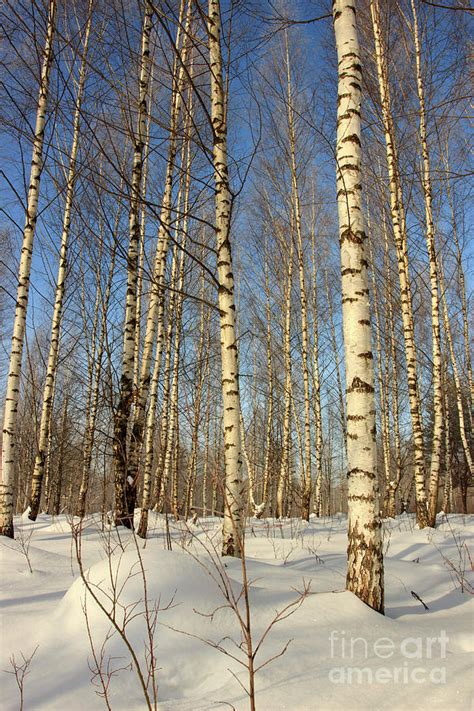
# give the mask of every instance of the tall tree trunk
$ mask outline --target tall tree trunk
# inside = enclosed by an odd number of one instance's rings
[[[181,34],[180,27],[186,2],[182,0],[180,7],[179,23],[176,41],[176,47],[180,54],[179,64],[176,56],[173,65],[173,78],[171,99],[168,155],[158,234],[158,240],[154,264],[149,305],[146,318],[145,333],[139,383],[131,432],[130,445],[127,467],[127,477],[131,482],[132,491],[136,491],[140,453],[144,438],[146,421],[146,407],[150,389],[153,360],[153,352],[155,348],[155,360],[161,361],[164,332],[164,298],[166,267],[170,241],[173,198],[173,179],[178,148],[177,133],[182,97],[184,74],[184,67],[187,61],[188,47],[188,37],[192,3],[188,3],[188,8],[182,46],[180,42]],[[189,74],[192,80],[192,65]],[[187,116],[192,115],[190,108]]]
[[[227,112],[224,88],[222,55],[220,33],[220,0],[208,0],[208,27],[211,92],[211,114],[213,138],[213,158],[214,170],[218,284],[218,302],[220,317],[221,359],[223,410],[225,472],[224,495],[224,516],[222,554],[241,557],[244,543],[244,486],[242,478],[242,465],[240,431],[240,403],[238,361],[238,349],[236,337],[234,288],[230,236],[232,197],[230,192],[227,155]]]
[[[417,88],[419,103],[419,130],[421,146],[423,170],[422,181],[425,205],[426,227],[426,239],[429,263],[431,306],[432,351],[433,407],[434,417],[431,453],[430,474],[428,502],[428,524],[433,528],[436,523],[436,512],[437,508],[443,427],[442,363],[441,350],[440,315],[437,262],[435,240],[435,229],[432,206],[432,185],[429,150],[427,136],[425,97],[421,63],[421,50],[418,26],[418,20],[415,0],[411,0],[411,5],[413,16],[413,34],[415,50]]]
[[[391,373],[391,394],[392,416],[394,439],[395,469],[395,476],[390,480],[389,485],[387,512],[387,516],[394,518],[396,514],[396,495],[401,480],[402,472],[401,442],[399,412],[398,371],[397,353],[395,333],[394,314],[391,290],[392,288],[392,277],[389,250],[387,228],[384,211],[383,218],[383,227],[385,254],[385,269],[387,280],[386,300],[387,306],[387,311],[386,328],[389,333],[390,355],[392,368]],[[389,380],[390,374],[387,374],[387,381]]]
[[[347,436],[346,417],[344,401],[339,354],[339,347],[337,342],[335,325],[334,320],[332,299],[330,291],[327,270],[324,274],[325,282],[325,287],[328,309],[331,338],[331,342],[335,366],[335,370],[338,396],[339,412],[339,417],[343,439],[343,447],[347,453]]]
[[[137,127],[134,137],[134,147],[129,220],[129,244],[127,258],[127,286],[119,403],[115,413],[113,450],[115,485],[115,505],[114,518],[115,524],[133,528],[133,511],[130,507],[134,489],[134,482],[130,482],[127,477],[127,444],[128,428],[133,395],[133,384],[135,349],[137,285],[140,232],[140,221],[139,217],[142,186],[143,157],[147,118],[147,99],[149,86],[150,44],[153,10],[152,0],[146,0],[141,39]]]
[[[290,156],[290,165],[292,189],[292,209],[294,213],[294,223],[297,242],[297,254],[300,295],[301,321],[302,363],[304,402],[304,475],[302,487],[302,496],[301,515],[304,520],[309,520],[311,495],[312,491],[311,480],[311,414],[309,377],[308,328],[306,284],[304,264],[304,258],[301,211],[296,158],[296,139],[294,119],[290,61],[287,30],[285,33],[285,50],[287,93],[287,116]]]
[[[428,515],[426,498],[424,448],[419,391],[411,290],[409,271],[405,211],[404,207],[390,95],[386,56],[386,48],[383,43],[378,0],[370,0],[370,5],[375,43],[375,50],[386,147],[392,220],[397,254],[407,374],[409,398],[413,433],[416,506],[417,525],[422,528],[428,525]]]
[[[89,488],[89,483],[95,434],[95,428],[99,404],[101,375],[103,367],[103,357],[105,348],[107,325],[107,320],[114,276],[117,245],[117,236],[122,207],[118,207],[113,232],[113,243],[106,285],[104,294],[100,282],[101,274],[98,268],[97,277],[98,282],[97,286],[98,306],[100,305],[101,321],[97,351],[91,361],[89,381],[85,428],[83,440],[82,473],[76,512],[77,517],[84,518],[86,511],[86,500]],[[92,336],[95,342],[95,335]]]
[[[444,428],[445,440],[444,463],[444,473],[445,477],[443,495],[442,509],[445,514],[451,512],[452,494],[451,452],[450,423],[449,394],[447,384],[447,379],[445,376],[444,381]]]
[[[474,431],[474,390],[472,366],[470,332],[465,280],[464,270],[462,260],[462,254],[459,241],[455,209],[449,177],[446,180],[446,191],[451,214],[451,234],[454,242],[457,268],[458,283],[460,295],[463,324],[464,348],[464,353],[469,391],[469,412],[471,431]],[[448,149],[446,148],[443,158],[445,164],[446,174],[450,176],[450,167],[448,155]]]
[[[288,258],[287,279],[284,302],[284,326],[283,331],[284,371],[285,375],[284,384],[284,405],[283,428],[282,456],[277,486],[276,507],[276,517],[281,519],[284,515],[284,500],[285,492],[288,486],[291,454],[291,423],[292,401],[292,379],[291,356],[291,303],[293,272],[293,241],[291,238]]]
[[[368,263],[365,254],[366,236],[362,211],[360,110],[362,81],[355,9],[350,0],[335,0],[333,7],[334,26],[338,59],[338,119],[336,153],[337,189],[341,262],[343,325],[346,375],[346,392],[349,511],[347,588],[373,609],[383,613],[384,607],[383,564],[381,526],[378,497],[373,356],[371,346],[371,338]]]
[[[267,423],[266,428],[265,447],[263,475],[262,501],[255,515],[259,518],[263,517],[268,500],[269,481],[270,473],[270,460],[272,440],[273,421],[274,411],[274,397],[273,395],[274,383],[272,357],[272,333],[271,314],[268,257],[268,250],[266,247],[265,252],[265,284],[266,306],[266,322],[267,367],[268,401]]]
[[[43,149],[46,111],[48,99],[50,74],[53,55],[53,39],[55,30],[56,8],[56,0],[49,0],[47,30],[43,57],[36,117],[25,222],[18,277],[17,296],[5,403],[2,448],[2,465],[0,475],[0,535],[14,538],[13,519],[13,489],[15,465],[15,444],[23,347],[25,335],[32,255],[37,216],[39,193],[43,164]]]
[[[321,400],[321,389],[319,359],[319,335],[318,312],[317,266],[316,261],[316,253],[315,234],[316,230],[315,217],[313,213],[312,226],[312,244],[311,242],[312,252],[313,282],[312,288],[313,296],[313,404],[315,424],[315,448],[316,474],[317,478],[315,491],[314,512],[319,517],[322,513],[322,502],[323,466],[322,462],[323,452],[323,438],[322,423]],[[313,206],[315,202],[313,194]]]
[[[174,357],[169,406],[169,422],[165,433],[166,437],[164,451],[162,472],[160,472],[161,482],[158,510],[162,509],[165,501],[167,484],[171,473],[177,466],[178,446],[178,412],[180,351],[182,336],[182,319],[185,260],[185,248],[187,236],[190,181],[191,175],[191,156],[190,152],[191,144],[190,123],[188,119],[186,127],[187,140],[183,143],[181,161],[181,177],[177,203],[177,212],[179,216],[181,209],[181,203],[184,193],[182,222],[178,218],[175,231],[175,264],[178,268],[178,278],[175,286],[176,290],[174,311],[175,321]],[[178,513],[177,496],[177,475],[172,478],[172,495],[171,499],[173,512],[176,518]],[[177,240],[181,224],[181,240]],[[177,258],[180,249],[179,261]]]
[[[368,246],[369,256],[371,267],[372,295],[373,306],[375,322],[375,336],[377,363],[377,378],[380,402],[381,436],[384,469],[385,491],[385,514],[388,515],[391,476],[390,469],[390,444],[388,414],[388,397],[385,386],[383,377],[382,356],[381,322],[375,268],[375,264],[372,241],[370,218],[370,211],[367,210]]]
[[[439,266],[439,274],[442,303],[444,326],[453,372],[460,432],[467,467],[471,476],[474,476],[474,460],[471,452],[467,435],[462,396],[462,391],[461,380],[459,372],[450,322],[445,289],[444,272],[442,263],[440,261]]]
[[[210,343],[210,333],[208,330],[205,371],[204,380],[208,383],[207,390],[207,398],[205,419],[204,432],[204,456],[202,482],[202,516],[206,518],[208,507],[208,491],[207,493],[208,483],[209,455],[210,425],[211,407],[210,376],[210,361],[209,357]]]
[[[49,437],[49,431],[53,401],[53,396],[59,355],[60,335],[66,278],[68,267],[68,247],[71,219],[71,215],[75,189],[77,152],[79,145],[81,108],[86,76],[86,70],[89,39],[92,20],[92,5],[90,1],[88,9],[88,17],[84,36],[74,117],[73,122],[73,133],[69,164],[58,268],[51,332],[51,336],[43,394],[38,446],[32,478],[31,485],[30,503],[28,515],[30,520],[35,521],[39,511]]]
[[[134,371],[133,386],[135,391],[138,391],[139,385],[140,363],[140,354],[142,330],[141,328],[142,312],[143,290],[143,281],[145,266],[145,251],[146,219],[147,215],[146,204],[147,187],[148,179],[150,130],[151,116],[151,109],[153,101],[153,63],[150,72],[149,88],[150,98],[148,105],[145,140],[144,144],[143,172],[142,185],[142,201],[140,215],[140,227],[139,248],[136,303],[136,323],[135,338]]]

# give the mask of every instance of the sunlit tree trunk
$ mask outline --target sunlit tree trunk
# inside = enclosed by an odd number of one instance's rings
[[[44,476],[52,408],[53,404],[53,397],[59,354],[60,336],[66,277],[68,269],[68,246],[76,178],[76,165],[79,143],[81,111],[82,100],[86,76],[86,68],[90,31],[92,20],[92,3],[89,3],[88,16],[83,43],[75,110],[73,122],[73,134],[70,155],[59,257],[59,262],[52,320],[50,344],[43,394],[38,444],[31,484],[30,502],[28,515],[32,522],[36,520],[40,506],[42,486]]]
[[[431,302],[432,357],[433,401],[433,414],[434,414],[428,501],[428,524],[435,527],[441,457],[443,429],[442,361],[441,352],[440,315],[436,248],[435,243],[435,229],[432,205],[432,183],[426,121],[425,94],[422,72],[422,62],[417,13],[415,0],[411,0],[411,5],[413,16],[413,34],[415,49],[417,88],[419,103],[419,130],[421,146],[423,173],[422,182],[425,205],[426,231],[426,239],[429,263]]]
[[[372,297],[375,326],[375,338],[377,362],[377,378],[380,402],[381,437],[384,468],[385,490],[386,494],[385,499],[385,514],[388,515],[390,488],[391,475],[390,470],[390,444],[388,414],[388,398],[383,377],[382,354],[381,322],[375,268],[374,252],[373,251],[370,218],[370,213],[368,209],[367,217],[368,239],[368,248],[371,267]]]
[[[462,397],[462,388],[455,350],[448,309],[445,288],[444,272],[442,263],[440,261],[439,266],[439,273],[440,287],[442,298],[442,305],[444,326],[453,372],[453,377],[455,386],[456,402],[458,414],[460,434],[467,466],[471,476],[474,476],[474,463],[468,440]]]
[[[242,466],[240,432],[240,404],[238,362],[238,349],[236,336],[234,288],[230,236],[232,199],[230,190],[227,160],[227,114],[224,87],[220,32],[220,0],[208,0],[208,28],[210,63],[211,97],[211,114],[213,137],[213,153],[215,194],[218,284],[218,302],[220,318],[221,357],[225,469],[223,538],[222,554],[240,557],[243,552],[244,514],[244,484],[242,478]]]
[[[210,345],[209,330],[208,335],[206,353],[205,376],[205,380],[208,384],[207,391],[207,398],[205,419],[204,432],[204,456],[202,482],[202,516],[207,516],[208,508],[208,481],[209,459],[210,424],[211,410],[210,376],[210,366],[209,353]]]
[[[327,271],[325,271],[324,277],[329,319],[331,343],[334,359],[338,398],[339,410],[339,417],[343,439],[343,445],[345,449],[347,445],[346,426],[346,418],[341,373],[339,354],[339,349],[336,336],[336,330],[334,320],[332,299],[329,284]]]
[[[167,484],[171,474],[175,471],[178,463],[178,409],[180,350],[182,338],[181,328],[182,324],[183,296],[185,265],[185,249],[188,225],[188,214],[191,171],[191,142],[189,119],[186,127],[187,139],[183,144],[181,158],[182,171],[177,202],[177,215],[181,213],[181,204],[183,204],[183,220],[178,219],[176,224],[175,237],[176,250],[174,255],[175,263],[178,267],[178,276],[175,286],[176,290],[174,311],[175,321],[174,355],[172,379],[169,406],[169,421],[165,434],[166,438],[165,442],[162,473],[160,472],[161,484],[158,509],[161,510],[165,501]],[[178,485],[176,472],[172,479],[171,503],[173,512],[176,518],[178,513]],[[181,239],[177,239],[181,229]],[[179,260],[177,258],[180,249]]]
[[[24,231],[18,277],[17,295],[5,402],[2,447],[2,465],[0,475],[0,535],[14,538],[13,519],[13,488],[15,464],[15,444],[23,347],[25,335],[32,255],[38,208],[39,192],[43,166],[43,149],[46,113],[50,80],[50,72],[53,55],[53,39],[55,30],[56,8],[56,0],[49,0],[47,30],[42,65],[33,146]]]
[[[296,158],[296,140],[294,120],[291,74],[287,32],[285,32],[285,48],[287,95],[287,114],[292,192],[292,209],[294,213],[294,223],[297,245],[297,257],[300,292],[301,325],[302,361],[304,404],[304,476],[302,486],[302,496],[301,515],[303,519],[309,520],[311,495],[312,491],[311,482],[311,409],[309,376],[308,327],[306,281],[305,276],[301,210]]]
[[[387,284],[386,293],[387,312],[386,327],[388,334],[389,340],[391,367],[391,407],[394,441],[395,474],[390,480],[389,485],[387,509],[387,516],[393,518],[396,516],[396,495],[401,480],[402,472],[401,442],[399,412],[398,371],[397,348],[395,333],[394,314],[391,290],[392,288],[392,278],[389,251],[387,227],[384,212],[383,219],[383,226],[385,257],[385,268]],[[387,383],[390,376],[390,372],[387,376]]]
[[[138,111],[136,131],[133,138],[134,146],[129,219],[129,244],[127,258],[127,285],[119,402],[115,413],[113,450],[115,485],[115,506],[114,519],[116,525],[123,525],[129,528],[133,528],[133,502],[134,482],[127,479],[127,446],[128,428],[133,395],[136,324],[138,265],[140,234],[140,208],[142,185],[143,159],[147,118],[147,102],[149,86],[150,64],[150,40],[153,11],[153,6],[151,0],[146,0],[141,37],[141,47],[139,81]]]
[[[184,259],[185,253],[183,249],[180,256],[179,265],[179,275],[177,285],[177,297],[175,313],[175,331],[173,364],[169,408],[169,420],[166,435],[160,491],[158,506],[158,510],[162,510],[166,500],[166,491],[174,463],[173,457],[177,457],[178,407],[179,385],[180,348],[182,337],[181,331],[184,272]],[[177,491],[172,487],[171,498],[173,513],[177,516]],[[177,481],[175,476],[171,482],[177,487]]]
[[[274,386],[272,348],[272,330],[271,315],[270,294],[269,277],[268,250],[265,248],[265,284],[266,306],[266,329],[267,363],[268,395],[268,406],[266,430],[263,475],[262,501],[255,515],[259,518],[263,517],[268,500],[270,469],[270,463],[272,436],[274,409],[274,396],[273,392]]]
[[[138,391],[139,385],[140,361],[140,354],[142,330],[141,328],[144,274],[145,266],[145,251],[146,219],[147,215],[146,206],[147,184],[148,183],[150,128],[151,118],[151,109],[153,101],[153,63],[150,72],[150,99],[148,103],[148,110],[144,148],[142,188],[142,201],[140,215],[140,229],[137,286],[136,309],[136,325],[135,338],[134,371],[133,386],[135,391]]]
[[[315,490],[314,513],[319,517],[322,513],[322,502],[323,467],[322,463],[323,453],[323,438],[321,404],[321,390],[319,360],[319,340],[317,272],[315,234],[316,229],[315,220],[313,214],[312,235],[312,251],[313,283],[312,287],[313,293],[313,404],[315,424],[315,447],[316,475],[317,477]],[[313,205],[315,203],[313,195]]]
[[[458,234],[458,229],[454,201],[449,178],[446,181],[446,192],[451,214],[451,233],[455,248],[457,270],[458,284],[460,295],[463,325],[464,347],[464,353],[469,391],[469,411],[471,431],[474,431],[474,391],[472,367],[469,315],[467,301],[465,279],[462,257]],[[448,177],[451,173],[447,147],[443,157],[446,173]]]
[[[450,513],[452,508],[452,484],[451,461],[451,450],[450,427],[450,419],[449,396],[447,384],[447,379],[445,376],[444,381],[444,433],[445,437],[444,448],[444,474],[445,478],[444,483],[443,498],[442,509],[444,513]]]
[[[117,245],[117,237],[120,219],[122,211],[119,205],[116,216],[113,232],[113,244],[106,284],[104,293],[101,284],[101,274],[99,266],[97,273],[97,294],[98,300],[97,305],[100,309],[100,317],[101,321],[97,351],[91,359],[88,388],[88,397],[86,409],[86,418],[83,445],[82,474],[76,511],[76,515],[82,518],[86,512],[86,501],[89,488],[90,473],[95,435],[95,429],[99,405],[100,395],[101,377],[103,370],[103,359],[106,341],[107,322],[115,268]],[[96,336],[93,332],[93,343]]]
[[[158,240],[154,263],[150,297],[146,318],[144,341],[138,388],[130,440],[130,448],[127,464],[127,477],[132,483],[131,488],[135,499],[139,467],[139,458],[144,436],[146,421],[146,407],[150,389],[154,349],[155,351],[155,360],[161,361],[165,330],[164,325],[164,298],[166,267],[170,241],[173,198],[173,182],[178,146],[177,133],[182,97],[184,73],[184,67],[187,61],[188,47],[187,37],[189,30],[191,4],[189,2],[185,30],[185,36],[181,45],[180,27],[186,2],[182,0],[180,8],[179,22],[175,46],[180,54],[180,61],[175,57],[173,65],[173,74],[170,117],[168,155],[158,234]],[[189,75],[192,79],[192,67]]]
[[[422,528],[429,524],[426,498],[424,448],[417,366],[411,290],[409,272],[405,211],[404,207],[390,95],[386,57],[386,48],[383,43],[378,0],[371,0],[370,5],[375,43],[375,50],[386,147],[392,222],[397,253],[399,279],[408,386],[414,449],[414,456],[416,507],[417,525]]]
[[[276,502],[276,517],[281,519],[284,515],[284,496],[289,483],[290,471],[291,441],[292,384],[291,349],[291,302],[293,271],[293,240],[290,238],[290,247],[288,257],[287,279],[285,291],[284,306],[283,350],[284,362],[284,407],[283,430],[282,453],[280,469],[278,478]]]
[[[333,15],[338,60],[338,119],[336,153],[337,189],[341,262],[343,325],[346,375],[347,438],[349,499],[347,588],[376,611],[384,612],[383,562],[381,528],[378,497],[375,415],[374,376],[371,336],[368,267],[365,251],[366,236],[362,210],[360,109],[361,105],[361,70],[355,9],[350,0],[334,0]]]

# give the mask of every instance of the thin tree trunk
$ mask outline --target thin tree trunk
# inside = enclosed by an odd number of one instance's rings
[[[115,413],[113,450],[115,485],[115,505],[114,518],[115,524],[133,528],[133,504],[134,482],[130,482],[127,477],[127,446],[128,428],[133,395],[133,384],[135,349],[137,284],[140,231],[140,222],[139,217],[142,186],[143,158],[147,116],[147,101],[149,86],[150,40],[153,12],[152,0],[146,0],[141,38],[138,109],[136,132],[133,138],[134,147],[129,220],[129,243],[127,259],[127,286],[119,403]]]
[[[77,517],[84,518],[86,510],[86,500],[88,492],[95,434],[95,428],[99,404],[100,390],[100,382],[102,371],[102,363],[105,347],[108,313],[114,275],[117,244],[117,236],[121,212],[120,206],[116,216],[113,234],[113,244],[105,292],[103,296],[100,281],[100,271],[98,271],[98,296],[101,303],[101,324],[97,352],[95,356],[95,364],[91,362],[91,369],[88,402],[86,410],[86,423],[83,442],[82,474],[76,513]]]
[[[262,502],[255,514],[258,518],[264,517],[266,505],[267,507],[270,470],[270,460],[272,437],[274,406],[274,400],[273,393],[274,383],[272,359],[271,316],[268,255],[268,251],[266,248],[265,253],[265,279],[266,311],[267,329],[266,333],[267,349],[267,371],[268,393],[268,407],[265,446],[263,477]]]
[[[428,515],[426,498],[423,432],[419,391],[411,290],[409,272],[405,214],[399,169],[398,158],[391,105],[386,57],[386,49],[383,43],[380,21],[379,0],[370,0],[370,5],[375,43],[375,50],[386,146],[392,219],[397,255],[406,361],[409,398],[413,433],[416,506],[417,525],[422,528],[428,525]]]
[[[210,339],[208,334],[206,353],[206,362],[204,380],[208,383],[205,421],[204,432],[204,457],[202,483],[202,516],[207,517],[208,499],[207,494],[208,480],[209,458],[210,421],[211,406],[210,377],[210,363],[209,359]]]
[[[302,488],[302,496],[301,515],[304,520],[309,520],[311,495],[312,491],[311,478],[311,412],[309,378],[308,328],[307,303],[304,262],[302,227],[300,199],[297,174],[296,153],[296,140],[294,120],[290,62],[287,31],[285,31],[285,48],[287,95],[287,115],[290,155],[290,162],[292,189],[292,209],[294,213],[294,223],[297,242],[297,253],[300,294],[301,323],[302,360],[304,403],[304,478]]]
[[[148,175],[149,151],[150,130],[151,116],[151,109],[153,101],[153,64],[150,71],[150,99],[148,103],[148,107],[144,148],[143,168],[142,191],[142,200],[140,218],[139,252],[138,265],[136,307],[136,323],[135,340],[134,371],[133,386],[135,391],[138,391],[139,385],[140,363],[141,330],[143,289],[143,278],[145,266],[146,207],[146,202]]]
[[[324,272],[325,283],[325,288],[328,308],[328,312],[333,353],[337,386],[339,409],[339,416],[343,440],[343,445],[346,452],[347,449],[347,435],[346,418],[341,373],[339,354],[339,348],[337,342],[335,325],[334,321],[332,300],[330,292],[327,271]]]
[[[146,407],[150,390],[153,354],[155,348],[155,360],[161,361],[164,332],[164,298],[166,267],[171,233],[171,219],[173,199],[173,179],[178,148],[177,133],[182,97],[184,71],[183,67],[187,61],[189,29],[192,3],[189,2],[183,42],[180,47],[181,32],[180,27],[184,10],[185,2],[181,0],[176,46],[180,53],[180,67],[176,56],[173,66],[173,80],[170,113],[168,156],[160,217],[157,248],[155,256],[150,298],[146,319],[144,343],[137,396],[130,441],[130,448],[127,467],[127,477],[132,483],[132,490],[136,491],[140,453],[145,433],[146,417]],[[192,66],[189,73],[192,79]]]
[[[182,196],[184,191],[183,212],[182,224],[178,218],[175,234],[175,243],[181,251],[179,261],[178,276],[175,299],[175,332],[174,355],[172,382],[170,396],[170,417],[166,435],[166,442],[164,450],[163,467],[158,509],[161,510],[165,502],[167,482],[172,471],[172,466],[176,466],[177,462],[172,458],[177,456],[177,448],[176,443],[178,428],[179,367],[180,356],[183,297],[185,257],[185,246],[187,237],[189,196],[191,171],[191,157],[190,150],[191,144],[190,125],[188,120],[187,125],[187,139],[183,144],[181,164],[182,168],[181,178],[177,204],[177,214],[180,214]],[[177,478],[173,477],[172,507],[175,518],[178,514],[177,495]],[[178,244],[178,237],[180,224],[182,233],[181,238]]]
[[[401,480],[402,472],[401,443],[399,413],[398,370],[395,333],[394,314],[391,291],[392,285],[391,267],[390,261],[387,228],[384,211],[383,220],[383,227],[385,254],[387,283],[386,301],[387,303],[387,327],[389,332],[390,354],[392,366],[391,388],[392,416],[394,439],[395,467],[395,476],[389,481],[389,490],[387,510],[387,516],[393,518],[396,516],[396,495]]]
[[[419,103],[419,129],[422,155],[423,173],[422,182],[425,204],[426,226],[426,239],[429,263],[431,302],[432,354],[433,404],[434,420],[431,452],[430,475],[428,501],[428,524],[433,528],[436,523],[436,517],[443,431],[442,361],[441,352],[440,315],[437,262],[435,240],[435,229],[432,206],[432,188],[430,158],[427,137],[425,98],[421,62],[421,50],[418,26],[418,20],[415,0],[411,0],[411,5],[413,16],[413,34],[415,49],[417,88]]]
[[[70,156],[62,230],[53,314],[52,319],[51,336],[43,394],[38,446],[31,484],[30,503],[28,515],[30,520],[35,521],[39,511],[49,437],[49,431],[53,401],[53,397],[59,354],[61,326],[66,278],[68,269],[68,246],[76,178],[76,163],[79,144],[81,108],[86,76],[86,70],[89,39],[92,20],[92,4],[90,1],[88,9],[88,18],[85,30],[79,74],[79,79],[73,123],[73,135]]]
[[[368,240],[369,257],[371,266],[372,296],[375,321],[375,337],[377,360],[377,377],[380,401],[381,436],[384,467],[385,491],[386,491],[385,502],[385,513],[388,515],[391,476],[390,471],[390,444],[388,414],[388,397],[383,379],[382,357],[381,324],[375,269],[375,263],[372,242],[370,219],[370,213],[368,209],[367,216]]]
[[[13,519],[13,489],[16,457],[15,446],[23,346],[25,335],[32,255],[38,208],[38,203],[43,164],[43,149],[46,113],[49,89],[50,72],[53,55],[53,39],[55,30],[56,0],[50,0],[48,7],[48,16],[46,40],[44,49],[36,117],[25,222],[18,278],[17,295],[5,403],[2,448],[2,465],[0,475],[0,535],[14,538]]]
[[[317,274],[316,255],[315,232],[316,232],[315,217],[313,213],[312,236],[313,297],[313,403],[315,423],[315,448],[316,474],[317,478],[315,492],[314,511],[317,517],[321,516],[322,508],[322,495],[323,473],[322,456],[323,458],[323,438],[321,404],[321,390],[319,360],[319,339],[318,306]],[[313,196],[313,206],[315,201]]]
[[[456,259],[459,289],[461,300],[461,306],[463,322],[464,352],[469,390],[469,411],[471,431],[474,431],[474,390],[470,342],[470,333],[465,281],[464,271],[462,261],[462,255],[458,237],[457,224],[453,199],[449,177],[446,181],[446,191],[450,208],[451,216],[451,233],[456,249]],[[446,152],[443,156],[447,175],[450,173],[448,156],[446,147]]]
[[[471,453],[467,436],[462,397],[462,388],[456,356],[450,322],[444,283],[444,272],[442,263],[440,261],[439,266],[439,276],[442,299],[442,306],[445,332],[452,366],[455,389],[460,432],[461,439],[467,466],[471,476],[474,476],[474,461]]]
[[[371,341],[368,265],[365,253],[366,236],[362,208],[360,164],[361,160],[361,137],[360,118],[361,96],[361,69],[355,11],[350,0],[335,0],[333,7],[334,26],[339,64],[338,97],[338,122],[336,151],[337,169],[337,187],[341,264],[343,323],[346,375],[347,438],[349,495],[348,552],[347,588],[373,609],[383,613],[384,599],[382,540],[378,495],[373,355]]]
[[[230,190],[227,160],[227,121],[220,33],[220,0],[208,0],[208,27],[211,91],[211,114],[213,138],[213,155],[215,190],[216,235],[217,241],[218,300],[220,322],[222,386],[225,471],[224,500],[224,516],[222,554],[238,557],[243,555],[244,515],[244,485],[242,479],[242,465],[240,431],[240,405],[237,340],[236,335],[234,290],[230,236],[232,198]]]
[[[290,238],[290,248],[288,258],[288,262],[287,281],[285,290],[284,309],[284,331],[283,335],[284,369],[285,374],[284,387],[284,408],[283,431],[282,454],[281,463],[277,486],[276,509],[276,517],[281,519],[284,515],[284,502],[285,492],[289,478],[289,474],[291,447],[292,378],[291,355],[291,303],[293,268],[293,240]]]
[[[444,469],[445,479],[444,484],[442,510],[446,514],[451,512],[452,488],[451,457],[450,423],[449,395],[447,384],[447,379],[445,376],[444,389],[444,432],[445,436]]]

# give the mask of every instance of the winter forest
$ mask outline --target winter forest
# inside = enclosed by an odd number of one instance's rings
[[[472,341],[472,238],[471,87],[472,13],[468,0],[23,0],[3,0],[0,7],[0,389],[3,425],[0,482],[0,687],[5,711],[17,709],[310,710],[423,709],[466,710],[472,702],[474,558],[474,451]]]

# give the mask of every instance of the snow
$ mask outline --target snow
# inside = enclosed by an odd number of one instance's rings
[[[83,569],[91,595],[80,576],[68,517],[39,516],[34,524],[24,516],[16,519],[17,540],[1,540],[1,631],[0,670],[11,670],[10,656],[21,662],[36,650],[24,681],[25,709],[51,710],[105,709],[92,652],[110,674],[107,680],[110,707],[121,711],[147,708],[131,653],[103,611],[114,612],[119,627],[126,619],[126,634],[140,666],[145,671],[150,648],[144,601],[146,596],[156,657],[159,710],[193,711],[201,709],[249,709],[249,701],[239,682],[248,685],[248,670],[232,657],[246,661],[238,618],[225,596],[237,599],[239,611],[244,614],[241,562],[218,557],[221,520],[206,517],[195,524],[169,521],[172,550],[167,550],[165,518],[150,514],[150,538],[145,543],[128,532],[102,527],[98,517],[85,520],[80,541]],[[255,657],[255,667],[278,656],[256,673],[256,706],[259,711],[365,709],[470,709],[472,701],[473,631],[473,575],[468,550],[474,540],[474,516],[439,515],[437,529],[417,530],[411,514],[384,523],[386,616],[378,615],[345,590],[346,519],[343,514],[306,523],[296,519],[282,521],[251,519],[246,539],[253,649],[278,613],[288,610],[269,631]],[[13,674],[1,673],[1,711],[19,709],[19,693]],[[301,600],[301,592],[310,584],[309,593]],[[428,606],[428,611],[412,592]]]

